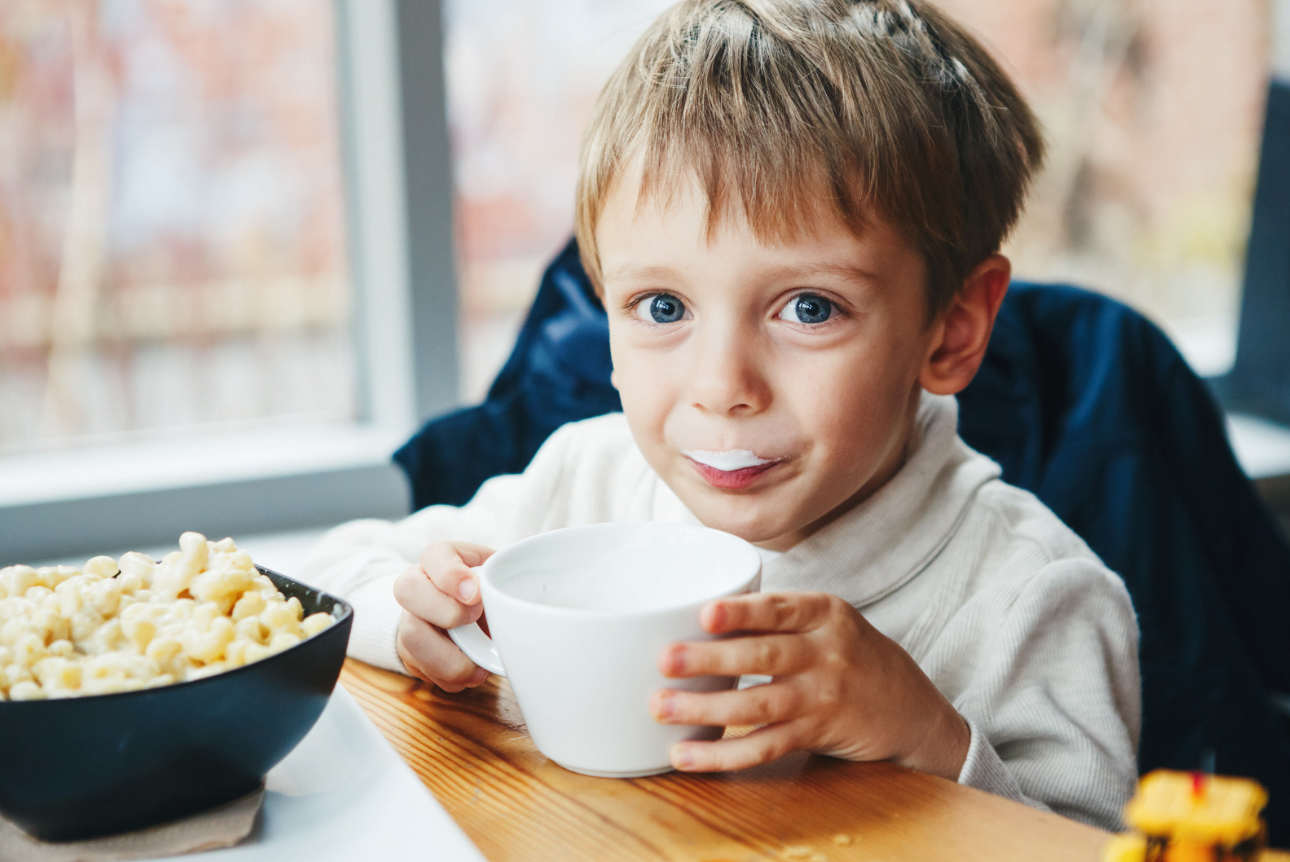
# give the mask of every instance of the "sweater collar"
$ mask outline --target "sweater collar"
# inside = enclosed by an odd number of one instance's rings
[[[967,447],[957,436],[957,403],[954,397],[921,394],[910,455],[898,473],[869,498],[783,554],[763,563],[762,590],[824,590],[838,595],[857,607],[868,605],[896,590],[924,569],[944,547],[959,526],[980,486],[1001,474],[997,464]]]

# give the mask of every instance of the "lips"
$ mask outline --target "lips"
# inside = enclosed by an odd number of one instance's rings
[[[761,458],[749,450],[710,451],[706,450],[682,450],[684,454],[710,485],[722,489],[741,489],[749,486],[763,474],[777,466],[782,460]]]
[[[720,489],[728,489],[735,490],[748,487],[763,474],[777,466],[780,462],[776,461],[761,465],[726,471],[705,465],[691,459],[691,462],[699,473],[713,486]]]
[[[767,459],[757,456],[753,451],[744,449],[719,451],[705,450],[683,450],[683,454],[699,464],[727,472],[753,467],[758,467],[773,463],[779,459]]]

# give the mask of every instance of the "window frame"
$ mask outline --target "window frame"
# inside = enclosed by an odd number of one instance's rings
[[[348,256],[353,299],[352,327],[359,412],[354,422],[274,427],[231,433],[206,432],[0,457],[0,565],[170,543],[185,529],[221,536],[316,527],[359,517],[399,517],[409,510],[406,482],[389,457],[423,418],[458,406],[457,309],[452,210],[452,167],[445,107],[442,29],[439,0],[334,0],[340,139],[345,179]]]

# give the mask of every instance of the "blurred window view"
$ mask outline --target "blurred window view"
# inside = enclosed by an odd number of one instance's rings
[[[354,417],[355,401],[344,234],[344,203],[337,119],[335,40],[332,3],[328,0],[5,0],[0,5],[0,453],[184,431],[238,428],[264,423],[340,420]]]
[[[1135,306],[1165,326],[1201,373],[1222,373],[1232,362],[1244,252],[1266,90],[1270,4],[1255,0],[943,0],[939,4],[976,32],[1020,83],[1044,123],[1050,149],[1047,167],[1035,187],[1023,222],[1007,247],[1017,277],[1071,283],[1109,293]],[[455,151],[456,215],[462,318],[462,389],[467,401],[480,398],[508,351],[544,264],[571,234],[575,174],[580,136],[600,87],[631,44],[667,3],[660,0],[445,0],[448,113]]]

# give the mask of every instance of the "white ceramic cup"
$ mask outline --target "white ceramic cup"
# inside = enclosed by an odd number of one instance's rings
[[[728,533],[686,524],[652,522],[599,524],[557,530],[520,541],[491,556],[477,572],[492,640],[475,623],[450,630],[449,635],[476,664],[508,677],[536,747],[550,759],[574,772],[607,777],[633,777],[669,771],[671,747],[684,739],[718,739],[724,728],[659,724],[647,707],[652,693],[661,688],[712,691],[731,688],[734,677],[665,678],[657,667],[658,654],[668,642],[712,640],[699,623],[699,610],[711,599],[758,590],[761,560],[754,546]]]

